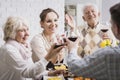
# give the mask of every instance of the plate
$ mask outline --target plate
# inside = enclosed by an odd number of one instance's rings
[[[59,75],[61,76],[43,76],[43,80],[65,80],[63,76],[64,75]]]

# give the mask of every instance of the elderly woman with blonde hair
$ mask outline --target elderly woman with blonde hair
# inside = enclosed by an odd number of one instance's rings
[[[53,49],[54,45],[51,48],[51,49],[44,58],[40,59],[38,62],[34,63],[33,62],[31,57],[32,53],[30,49],[30,48],[26,42],[28,38],[29,34],[29,29],[27,24],[22,18],[16,17],[9,17],[7,20],[6,24],[5,22],[4,32],[4,36],[5,44],[1,47],[0,52],[0,80],[25,80],[40,79],[42,75],[45,75],[44,71],[45,72],[46,72],[46,75],[54,75],[59,74],[64,71],[63,70],[59,70],[55,71],[47,72],[45,70],[45,66],[48,64],[49,60],[57,55],[56,53],[57,53],[64,47],[62,46],[56,49]]]

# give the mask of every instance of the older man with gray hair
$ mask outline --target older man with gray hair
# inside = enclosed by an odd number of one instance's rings
[[[67,15],[66,18],[67,22],[70,27],[75,28],[76,28],[75,31],[76,29],[75,34],[77,31],[77,34],[81,39],[78,49],[78,55],[82,56],[83,57],[85,56],[83,55],[88,55],[92,53],[102,47],[108,46],[108,45],[112,46],[116,46],[116,40],[111,30],[110,25],[109,27],[100,23],[99,21],[100,15],[100,13],[98,7],[94,4],[88,3],[84,5],[82,11],[83,9],[83,15],[82,17],[86,24],[83,25],[78,27],[74,27],[73,23],[72,25],[73,20],[71,17],[70,19]],[[103,32],[100,30],[104,29],[108,30],[107,32]],[[107,42],[105,41],[106,39],[107,41]],[[103,42],[104,41],[106,42]]]

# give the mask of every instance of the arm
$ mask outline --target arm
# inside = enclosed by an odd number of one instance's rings
[[[35,78],[35,79],[41,76],[41,74],[45,69],[46,64],[47,66],[48,61],[45,59],[44,58],[34,64],[30,56],[27,60],[25,60],[23,59],[20,52],[19,52],[17,48],[16,50],[16,48],[12,46],[8,46],[6,50],[6,53],[5,57],[7,65],[9,65],[9,68],[13,69],[13,71],[20,73],[21,73],[22,76],[28,78]]]
[[[73,34],[73,32],[76,36],[77,34],[77,27],[75,25],[75,21],[73,17],[69,14],[65,14],[65,21],[67,25],[70,29],[70,34]]]
[[[44,76],[43,72],[45,71],[45,68],[48,63],[49,60],[50,62],[50,59],[56,56],[58,52],[60,52],[63,47],[63,46],[60,47],[56,49],[53,49],[55,45],[52,46],[50,50],[45,57],[46,58],[43,58],[37,62],[35,63],[34,64],[31,58],[31,57],[30,55],[27,59],[23,59],[23,56],[22,58],[21,54],[18,49],[14,46],[8,45],[6,49],[4,50],[6,51],[5,56],[6,62],[10,69],[11,69],[19,74],[20,72],[21,76],[22,76],[26,78],[32,78],[37,79],[41,77],[43,74]],[[53,75],[57,73],[59,74],[62,70],[60,71],[55,71],[52,73],[53,72],[49,73],[47,74],[49,75]],[[28,52],[27,54],[29,54]]]
[[[97,79],[101,79],[101,78],[105,77],[107,71],[106,69],[106,65],[104,53],[102,54],[101,54],[103,50],[100,50],[94,53],[98,53],[96,54],[93,53],[92,55],[88,56],[87,56],[83,58],[78,57],[77,52],[75,48],[76,47],[73,47],[68,49],[70,50],[68,55],[67,57],[67,61],[68,67],[71,72],[77,76],[89,77]],[[71,46],[70,45],[74,46],[75,43],[70,43],[67,45]]]
[[[41,38],[44,38],[40,35],[42,34],[36,36],[32,39],[31,44],[31,45],[33,53],[33,59],[35,62],[42,58],[43,56],[44,58],[47,53],[46,49],[45,48],[45,44],[44,46],[43,39]]]

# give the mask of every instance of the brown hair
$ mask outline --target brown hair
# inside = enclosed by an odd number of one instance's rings
[[[45,9],[41,12],[39,18],[40,16],[40,18],[43,23],[45,19],[47,14],[51,12],[53,12],[57,15],[58,19],[59,17],[58,13],[54,10],[50,8],[46,8],[48,9]]]
[[[111,19],[112,19],[114,23],[116,23],[119,28],[120,28],[120,3],[118,3],[116,4],[110,8]]]

